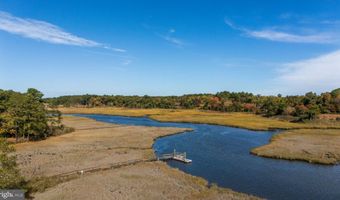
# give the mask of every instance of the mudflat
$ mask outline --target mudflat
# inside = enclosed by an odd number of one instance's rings
[[[75,128],[74,132],[59,136],[49,138],[42,141],[16,144],[16,152],[20,170],[27,180],[33,180],[40,176],[51,182],[56,179],[54,184],[44,184],[45,190],[35,189],[33,196],[37,199],[134,199],[196,199],[257,199],[256,197],[213,186],[209,186],[208,182],[201,178],[192,176],[176,169],[172,169],[163,162],[155,161],[155,157],[152,147],[153,142],[156,138],[191,130],[182,128],[151,127],[118,125],[100,122],[86,118],[66,116],[63,120],[64,125]],[[58,178],[74,172],[71,178]],[[119,163],[128,163],[132,163],[119,166]],[[83,170],[84,174],[79,175]]]
[[[330,129],[326,130],[318,129],[302,129],[300,130],[290,130],[280,134],[273,136],[269,144],[254,149],[250,152],[259,156],[274,158],[293,160],[299,160],[308,162],[312,163],[327,164],[335,164],[339,163],[340,159],[340,129]]]

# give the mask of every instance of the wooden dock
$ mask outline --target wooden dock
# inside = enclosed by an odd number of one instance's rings
[[[175,149],[174,152],[169,154],[164,154],[159,157],[158,156],[158,160],[174,160],[186,163],[190,163],[193,161],[191,160],[186,158],[186,152],[182,153],[178,152],[177,153]]]

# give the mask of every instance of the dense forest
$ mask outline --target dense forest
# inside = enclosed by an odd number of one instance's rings
[[[319,113],[340,113],[340,88],[332,91],[323,93],[319,95],[310,91],[304,95],[296,96],[284,96],[280,95],[274,96],[267,96],[255,95],[251,93],[241,92],[229,92],[225,91],[214,94],[195,94],[179,96],[133,96],[105,95],[101,96],[88,94],[84,95],[64,96],[45,99],[45,101],[51,105],[58,106],[82,106],[86,107],[109,106],[133,108],[153,108],[174,109],[178,108],[185,109],[197,109],[218,111],[225,112],[249,112],[263,115],[268,117],[275,116],[284,116],[291,117],[292,120],[309,120],[314,119]]]
[[[64,130],[66,128],[60,123],[61,115],[59,111],[50,108],[43,100],[43,94],[35,89],[31,88],[25,93],[21,93],[9,90],[10,91],[0,90],[0,136],[11,137],[16,138],[16,141],[20,140],[41,139],[45,138],[56,133]]]

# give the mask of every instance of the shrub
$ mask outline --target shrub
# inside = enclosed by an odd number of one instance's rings
[[[9,144],[4,138],[0,138],[0,189],[20,189],[24,187],[24,180],[20,173],[16,163],[16,156],[10,154],[14,152],[14,148],[11,146]]]

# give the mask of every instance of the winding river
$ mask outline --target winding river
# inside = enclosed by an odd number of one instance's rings
[[[267,144],[272,135],[278,132],[268,131],[251,131],[249,130],[224,126],[200,124],[188,123],[166,123],[155,121],[146,117],[129,117],[102,115],[93,115],[77,114],[76,116],[88,117],[99,121],[119,124],[143,126],[172,127],[178,127],[193,128],[191,132],[169,136],[155,140],[154,149],[157,155],[171,152],[175,149],[180,152],[187,152],[187,157],[194,161],[190,164],[185,164],[173,161],[167,161],[168,165],[177,168],[185,172],[193,175],[202,177],[212,183],[241,192],[246,193],[273,200],[298,199],[314,200],[329,199],[340,200],[340,166],[328,166],[309,164],[304,162],[280,160],[258,157],[250,154],[249,152],[252,148]]]

